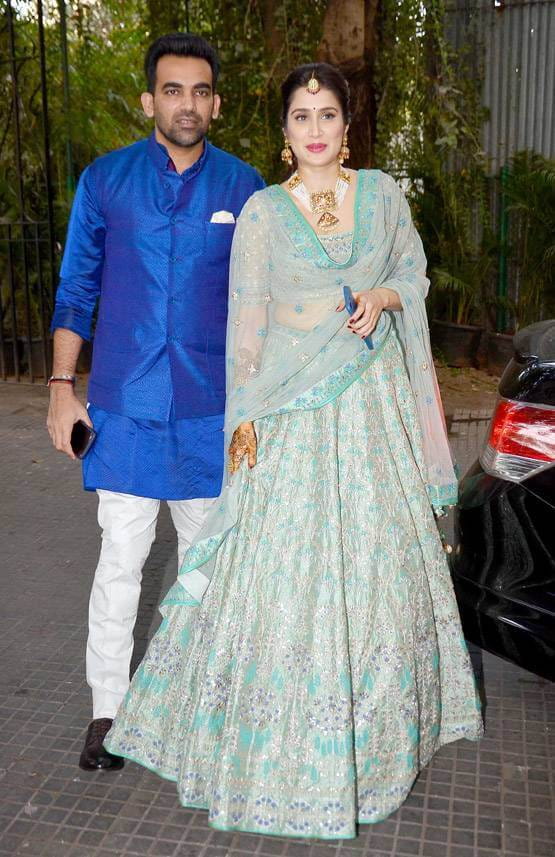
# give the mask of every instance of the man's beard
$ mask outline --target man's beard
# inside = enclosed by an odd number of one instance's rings
[[[181,116],[173,118],[170,123],[166,123],[158,117],[155,117],[157,126],[159,130],[169,142],[177,146],[185,148],[191,148],[197,145],[205,136],[208,130],[209,122],[204,123],[198,114],[182,114]],[[195,124],[188,127],[184,127],[180,125],[180,120],[187,119],[192,120]]]

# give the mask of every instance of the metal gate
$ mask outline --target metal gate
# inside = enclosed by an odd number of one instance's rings
[[[48,325],[52,310],[56,267],[52,184],[50,169],[50,134],[43,8],[41,0],[35,3],[38,39],[32,51],[24,51],[18,46],[16,14],[12,3],[5,3],[1,32],[2,39],[8,48],[0,62],[0,68],[11,89],[11,102],[7,107],[0,132],[0,145],[13,147],[11,166],[2,177],[6,193],[0,204],[0,379],[31,382],[48,377],[51,359]],[[31,177],[26,172],[25,143],[22,131],[22,102],[19,82],[23,70],[28,63],[37,63],[40,75],[37,95],[41,124],[41,171]],[[29,184],[32,180],[35,202],[32,206],[29,201]],[[37,194],[37,181],[41,190]]]

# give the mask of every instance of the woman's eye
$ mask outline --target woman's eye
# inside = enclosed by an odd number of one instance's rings
[[[322,118],[326,119],[327,118],[331,119],[335,118],[336,114],[329,112],[322,114]]]
[[[295,117],[296,121],[304,121],[306,118],[306,116],[302,114],[299,115]]]

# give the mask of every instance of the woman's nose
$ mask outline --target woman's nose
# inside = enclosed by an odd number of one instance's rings
[[[311,117],[309,132],[310,137],[319,137],[321,133],[320,125],[317,117]]]

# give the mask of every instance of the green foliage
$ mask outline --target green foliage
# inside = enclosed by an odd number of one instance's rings
[[[140,108],[139,95],[144,90],[143,57],[150,41],[170,24],[185,29],[185,3],[169,4],[135,0],[82,3],[67,4],[70,106],[68,111],[64,101],[59,15],[53,3],[45,21],[51,136],[51,158],[59,216],[56,233],[63,236],[75,179],[85,166],[97,156],[147,135],[151,127]],[[238,0],[235,4],[206,0],[190,0],[189,11],[191,29],[209,39],[220,52],[223,67],[219,87],[223,103],[221,117],[211,127],[212,142],[253,163],[269,181],[281,176],[280,151],[283,145],[280,118],[279,84],[286,70],[315,56],[325,4],[324,0],[272,3]],[[20,103],[28,215],[38,218],[43,212],[42,124],[40,114],[40,79],[34,4],[29,4],[27,13],[20,12],[16,24],[17,54],[28,59],[20,61]],[[0,81],[0,128],[5,137],[0,152],[0,190],[7,192],[2,213],[12,218],[18,209],[14,180],[14,125],[11,110],[11,79],[6,75]],[[4,56],[8,55],[7,32],[0,32],[0,46]],[[71,140],[71,170],[67,158],[67,139]]]
[[[426,74],[423,38],[427,11],[419,0],[381,0],[380,43],[376,58],[375,83],[377,98],[377,122],[376,161],[381,168],[400,176],[406,176],[411,165],[417,163],[422,143],[422,118],[426,108]]]
[[[61,59],[61,38],[56,7],[48,6],[50,13],[45,20],[45,33],[51,145],[51,163],[57,214],[56,234],[63,237],[72,196],[73,180],[91,160],[100,154],[133,141],[146,133],[147,125],[138,103],[137,94],[142,88],[142,63],[144,32],[137,3],[112,1],[107,3],[86,5],[76,4],[68,8],[68,35],[70,110],[66,110]],[[45,215],[43,147],[37,29],[33,5],[29,4],[27,16],[22,13],[17,18],[15,32],[19,77],[19,102],[24,170],[26,215],[41,220]],[[0,182],[6,182],[1,214],[13,218],[17,210],[14,155],[15,143],[11,79],[7,75],[0,80],[0,126],[4,135],[4,144],[0,150]],[[7,33],[5,29],[0,33],[0,46],[4,56],[8,55]],[[72,164],[68,169],[67,142],[71,142]]]
[[[515,154],[510,163],[510,170],[505,186],[505,191],[510,228],[509,239],[509,255],[516,284],[513,306],[518,328],[541,319],[555,317],[555,161],[526,150]]]
[[[444,35],[446,16],[442,1],[422,4],[415,0],[383,0],[383,43],[381,60],[378,65],[378,88],[381,93],[378,116],[378,151],[383,164],[395,174],[407,180],[409,194],[428,257],[431,282],[431,310],[438,317],[457,323],[479,322],[495,261],[496,247],[489,223],[488,194],[485,157],[480,144],[480,130],[487,115],[480,102],[481,73],[473,67],[476,34],[468,34],[468,51],[453,52]]]
[[[194,30],[209,39],[218,49],[222,62],[222,72],[219,85],[222,102],[221,116],[211,129],[211,138],[216,144],[253,164],[269,182],[283,180],[283,167],[280,157],[283,141],[281,118],[280,84],[288,71],[297,65],[314,59],[321,34],[322,20],[326,5],[325,0],[284,0],[277,2],[242,0],[234,4],[211,1],[191,3],[191,18]]]
[[[529,154],[515,156],[506,190],[509,208],[511,269],[517,285],[506,299],[495,298],[496,267],[499,247],[492,224],[493,192],[479,138],[486,113],[481,103],[481,70],[476,64],[480,34],[471,30],[466,33],[465,47],[454,52],[445,38],[446,13],[442,0],[381,0],[374,85],[377,108],[376,165],[405,181],[429,261],[432,312],[439,317],[461,323],[485,321],[488,311],[502,304],[517,316],[518,324],[555,314],[553,286],[554,164]],[[216,0],[178,0],[171,4],[157,0],[114,0],[68,3],[69,110],[64,95],[58,2],[47,0],[45,24],[51,133],[51,163],[55,196],[56,238],[63,240],[76,176],[96,156],[145,136],[151,128],[140,107],[139,96],[143,88],[143,55],[152,38],[169,29],[185,29],[188,9],[190,29],[207,37],[217,48],[222,58],[222,116],[211,127],[212,142],[254,164],[269,182],[282,179],[279,83],[291,67],[316,58],[327,0],[237,0],[233,3]],[[35,4],[14,4],[18,17],[16,25],[26,216],[45,220],[45,206],[40,85]],[[6,73],[0,77],[0,217],[13,221],[19,217],[15,161],[15,142],[11,79]],[[0,26],[0,51],[8,57],[7,30]],[[0,0],[0,14],[5,15],[5,1]]]
[[[64,81],[59,3],[46,0],[44,17],[50,125],[50,156],[55,212],[55,235],[60,254],[76,180],[87,164],[103,153],[131,143],[147,135],[152,127],[141,110],[139,96],[144,89],[143,58],[149,43],[164,31],[186,29],[186,3],[182,0],[171,4],[157,0],[110,0],[66,3],[69,79]],[[219,85],[222,102],[222,116],[211,126],[211,141],[255,165],[269,182],[282,179],[280,152],[282,145],[279,88],[283,75],[295,65],[315,58],[326,0],[284,0],[276,3],[265,0],[236,0],[235,4],[206,0],[190,0],[188,6],[190,29],[208,38],[220,52],[223,67]],[[23,177],[26,219],[45,221],[47,216],[36,9],[34,3],[14,4]],[[5,73],[0,79],[0,219],[10,223],[20,218],[15,150],[16,142],[11,77]],[[16,307],[17,329],[20,333],[28,327],[24,283],[24,268],[21,241],[15,248]],[[6,247],[0,247],[0,298],[4,322],[10,327],[11,298]],[[39,293],[34,267],[29,279],[29,325],[34,335],[40,333]],[[0,48],[3,59],[9,55],[5,0],[0,0]],[[64,82],[69,83],[69,105],[64,92]]]

